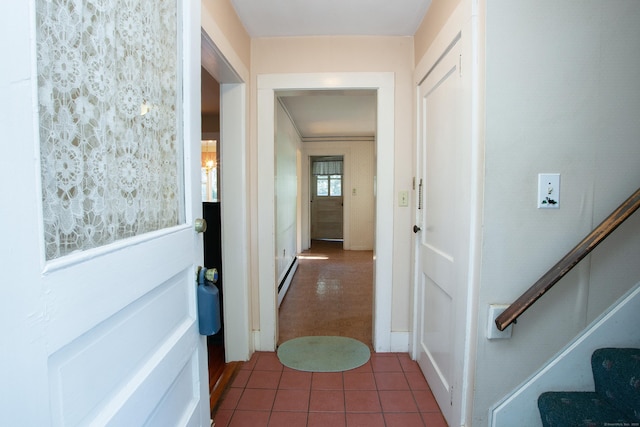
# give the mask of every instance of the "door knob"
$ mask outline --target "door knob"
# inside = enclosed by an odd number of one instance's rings
[[[200,285],[205,285],[205,282],[210,282],[214,284],[217,283],[219,276],[218,270],[215,268],[204,268],[201,266],[197,266],[196,282]]]
[[[413,226],[413,232],[415,233],[419,233],[417,232],[421,231],[421,228],[416,225]]]
[[[201,218],[197,218],[194,222],[194,227],[196,232],[198,233],[202,233],[206,231],[207,229],[207,223],[205,219]]]

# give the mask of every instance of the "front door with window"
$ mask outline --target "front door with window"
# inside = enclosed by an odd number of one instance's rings
[[[311,239],[343,240],[343,199],[342,188],[343,190],[342,159],[331,161],[314,161],[312,164],[312,170],[311,183],[312,187],[311,210]],[[332,165],[337,162],[339,165]]]
[[[195,217],[200,215],[199,158],[199,83],[188,76],[200,76],[199,5],[168,0],[149,2],[107,2],[95,0],[36,0],[33,11],[29,2],[13,2],[3,9],[2,25],[14,32],[15,44],[7,54],[12,57],[12,71],[0,75],[2,86],[11,88],[1,110],[12,144],[0,177],[12,190],[3,195],[9,208],[3,214],[3,279],[0,306],[3,341],[0,374],[3,395],[0,405],[3,424],[43,426],[99,425],[128,426],[205,426],[210,424],[205,339],[199,335],[196,308],[195,265],[202,260],[202,240],[193,227]]]

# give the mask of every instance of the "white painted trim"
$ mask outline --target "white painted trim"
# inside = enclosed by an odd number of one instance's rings
[[[257,76],[257,131],[258,159],[274,159],[274,119],[275,91],[295,89],[377,89],[377,109],[376,208],[374,298],[374,331],[373,344],[376,352],[391,352],[391,332],[393,257],[393,229],[388,225],[393,223],[394,153],[395,79],[394,72],[346,73],[265,74]],[[260,299],[260,329],[257,349],[263,351],[275,350],[277,315],[276,307],[274,250],[275,246],[274,221],[274,161],[264,161],[258,162],[258,239],[259,243],[258,256],[259,261],[258,276]]]
[[[200,170],[192,166],[200,164],[201,136],[201,89],[200,6],[192,2],[182,1],[177,4],[182,10],[182,19],[177,30],[182,33],[182,47],[178,53],[182,55],[183,63],[181,68],[182,78],[182,125],[179,124],[179,131],[183,131],[184,145],[184,159],[183,168],[185,199],[185,223],[192,227],[196,217],[202,217],[202,206],[199,188],[200,176]],[[199,383],[193,385],[198,388],[199,400],[198,408],[194,408],[193,418],[202,420],[210,417],[209,380],[209,373],[207,351],[207,341],[205,337],[198,336],[193,340],[197,343],[195,351],[198,356],[192,356],[195,364],[194,368],[198,370],[197,376]],[[196,263],[203,261],[203,239],[192,240],[195,244],[191,251],[191,274],[195,272]],[[190,310],[194,311],[197,301],[196,292],[191,292],[190,297]],[[165,366],[159,365],[154,368],[156,372],[161,369],[166,370],[171,364]],[[144,389],[150,387],[148,381],[146,387],[138,386],[138,393],[144,393]],[[129,402],[135,402],[136,398],[132,395],[128,395]],[[144,368],[135,376],[139,377],[143,375]],[[196,276],[192,275],[187,280],[194,280]],[[167,360],[171,359],[168,354],[164,354]],[[131,260],[139,260],[144,258],[138,257]],[[78,272],[79,265],[73,271]],[[178,359],[173,363],[181,363]],[[153,283],[162,283],[157,280]],[[126,250],[128,256],[132,255]]]
[[[465,330],[465,345],[463,364],[462,405],[461,409],[462,417],[461,424],[470,426],[472,422],[475,381],[478,327],[479,289],[481,281],[482,255],[482,220],[484,208],[484,166],[485,162],[484,127],[483,56],[482,58],[483,39],[481,19],[479,15],[480,6],[477,0],[470,0],[470,19],[464,23],[463,30],[469,33],[469,37],[463,37],[463,41],[470,44],[469,49],[470,59],[463,64],[469,71],[469,76],[471,103],[470,109],[471,131],[471,202],[469,247],[469,260],[466,315],[467,319]]]
[[[274,181],[275,173],[275,149],[274,145],[275,125],[275,98],[273,89],[262,89],[258,84],[257,99],[258,123],[257,127],[258,139],[257,149],[258,167],[258,204],[257,208],[259,221],[258,226],[258,265],[260,321],[259,345],[256,349],[260,351],[274,351],[276,347],[277,299],[275,252],[275,185]]]
[[[251,319],[249,283],[249,262],[247,252],[249,245],[248,229],[247,144],[247,88],[242,77],[249,74],[242,68],[238,71],[231,64],[242,64],[234,56],[229,62],[217,45],[220,41],[224,47],[228,42],[216,32],[213,38],[206,32],[213,27],[208,16],[202,16],[203,26],[201,33],[202,65],[220,84],[220,101],[221,107],[220,118],[221,162],[224,166],[221,170],[221,211],[224,288],[225,361],[247,361],[254,349],[251,333]],[[225,193],[234,197],[224,197]]]
[[[246,158],[246,84],[228,84],[222,83],[220,92],[221,96],[221,141],[229,141],[221,144],[220,158],[223,165],[221,169],[221,205],[222,245],[224,280],[225,353],[227,361],[247,361],[253,350],[251,343],[251,322],[249,280],[249,262],[247,254],[248,240],[248,220],[247,211],[248,199]]]
[[[226,73],[227,71],[231,73],[214,76],[219,83],[237,83],[249,81],[250,76],[249,71],[234,49],[232,45],[226,37],[224,33],[215,20],[211,15],[206,7],[202,6],[205,0],[201,0],[201,25],[203,29],[209,37],[209,39],[213,41],[216,48],[216,57],[222,60],[225,65],[221,68]],[[238,76],[236,81],[230,79],[232,75]]]
[[[254,330],[252,330],[251,335],[253,348],[257,349],[261,346],[259,346],[260,340],[260,331]]]
[[[408,353],[409,351],[410,332],[391,332],[391,352]]]

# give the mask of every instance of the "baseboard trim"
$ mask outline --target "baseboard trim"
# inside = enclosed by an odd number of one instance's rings
[[[278,302],[277,307],[279,308],[289,288],[298,266],[298,258],[294,257],[293,261],[280,283],[278,287]]]
[[[410,332],[391,332],[390,347],[390,352],[406,353],[410,352],[409,351],[409,344]]]

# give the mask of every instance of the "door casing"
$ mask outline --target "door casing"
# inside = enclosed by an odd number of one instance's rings
[[[203,24],[201,31],[201,57],[202,65],[220,84],[220,135],[221,145],[220,160],[222,165],[220,182],[223,268],[226,285],[224,289],[225,358],[227,362],[248,360],[253,350],[250,321],[249,264],[247,256],[249,244],[248,239],[247,199],[246,136],[246,71],[233,66],[207,32],[209,18],[205,13],[202,18]]]
[[[272,74],[259,75],[257,81],[257,131],[258,159],[274,159],[274,112],[277,90],[347,89],[372,89],[377,91],[376,173],[375,244],[373,345],[376,352],[387,352],[391,350],[391,332],[393,257],[393,229],[387,225],[393,223],[394,117],[395,112],[394,101],[395,86],[393,72]],[[277,297],[275,292],[274,235],[275,213],[274,198],[274,161],[260,161],[257,166],[258,172],[258,240],[260,244],[258,251],[258,277],[260,317],[260,330],[256,332],[255,343],[257,351],[275,351],[277,339]]]

